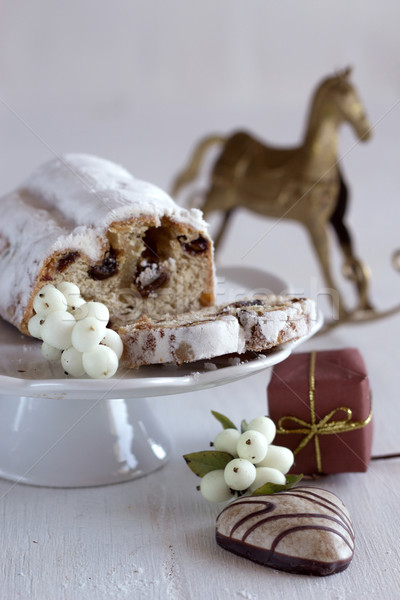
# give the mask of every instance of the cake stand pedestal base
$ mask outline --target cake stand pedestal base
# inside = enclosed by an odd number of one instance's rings
[[[104,485],[128,481],[148,474],[162,466],[168,459],[169,444],[150,411],[144,398],[92,400],[84,399],[57,400],[53,398],[7,397],[2,396],[0,400],[0,477],[19,483],[53,487],[80,487]]]

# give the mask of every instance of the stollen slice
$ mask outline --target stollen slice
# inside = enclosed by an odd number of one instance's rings
[[[136,368],[144,365],[170,363],[183,364],[233,353],[241,354],[251,350],[257,352],[273,348],[283,343],[299,339],[309,334],[316,317],[316,309],[314,300],[284,296],[259,296],[217,306],[205,308],[197,311],[184,313],[160,320],[153,320],[145,316],[134,323],[121,327],[119,333],[124,345],[123,361],[126,366]]]

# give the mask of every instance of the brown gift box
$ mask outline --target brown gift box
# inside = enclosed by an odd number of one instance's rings
[[[355,348],[346,348],[341,350],[323,351],[293,354],[288,359],[274,367],[268,389],[269,415],[277,426],[277,434],[273,443],[290,448],[295,454],[295,462],[290,472],[307,474],[353,472],[362,472],[367,470],[370,458],[372,441],[372,416],[370,388],[365,365],[360,352]]]

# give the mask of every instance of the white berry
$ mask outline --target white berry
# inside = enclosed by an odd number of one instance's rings
[[[121,339],[118,333],[111,329],[107,328],[104,336],[100,343],[112,349],[116,354],[118,359],[120,359],[122,355],[123,349],[123,344]]]
[[[281,473],[286,474],[294,463],[294,457],[293,452],[289,449],[282,446],[270,445],[266,457],[256,466],[271,467],[280,471]]]
[[[63,310],[67,311],[67,303],[64,295],[52,285],[50,284],[44,286],[35,297],[33,303],[33,307],[36,313],[42,317],[46,317],[53,312]]]
[[[232,498],[232,494],[224,478],[224,470],[214,470],[206,474],[202,479],[200,485],[200,491],[205,499],[212,502],[223,502]]]
[[[100,321],[95,317],[87,317],[77,321],[72,333],[72,344],[77,351],[82,352],[86,352],[96,347],[101,341],[105,335],[106,331],[106,325]]]
[[[266,437],[268,444],[271,444],[275,436],[276,432],[276,427],[274,422],[268,417],[262,416],[256,418],[249,422],[247,426],[247,430],[253,430],[258,431]]]
[[[256,474],[256,469],[254,465],[246,459],[239,458],[235,458],[227,464],[224,470],[224,479],[229,488],[238,491],[246,490],[254,481]]]
[[[61,355],[61,350],[52,346],[51,346],[45,342],[44,341],[41,347],[41,353],[43,357],[47,360],[52,362],[57,361],[60,359]]]
[[[71,343],[72,332],[75,325],[75,319],[71,314],[65,311],[55,311],[48,315],[41,327],[41,333],[43,341],[52,346],[61,350],[70,347],[72,342]]]
[[[83,366],[82,353],[79,352],[72,346],[63,351],[61,358],[61,363],[63,368],[66,373],[75,377],[79,377],[85,374],[85,370]]]
[[[278,470],[273,468],[267,467],[256,467],[256,473],[255,478],[250,487],[250,491],[253,491],[267,483],[271,483],[281,485],[285,485],[286,479],[284,475]]]
[[[99,345],[87,352],[84,352],[82,358],[83,362],[83,366],[86,372],[90,377],[98,379],[105,379],[113,376],[117,370],[118,366],[118,359],[114,351],[106,346]]]
[[[227,428],[218,433],[214,440],[213,445],[214,449],[218,451],[226,452],[230,454],[234,457],[238,456],[236,448],[238,441],[240,437],[240,432],[236,429],[231,428]]]
[[[254,464],[259,463],[266,456],[268,449],[268,443],[264,435],[258,431],[253,430],[249,430],[241,434],[237,443],[237,452],[240,458],[246,459]]]
[[[80,291],[79,287],[75,284],[71,282],[61,281],[56,287],[65,297],[69,307],[73,305],[76,298],[80,297]]]
[[[71,312],[74,316],[76,319],[76,312],[82,305],[86,304],[86,302],[82,296],[78,295],[74,296],[71,293],[68,298],[70,303],[71,303],[68,308],[69,312]]]
[[[107,326],[109,319],[109,311],[107,307],[102,303],[93,301],[89,301],[81,305],[74,313],[74,315],[77,321],[88,317],[92,317],[97,319],[97,320]]]
[[[41,327],[44,322],[44,317],[39,316],[41,315],[35,314],[28,322],[28,330],[31,336],[36,337],[34,338],[42,339],[41,331]]]

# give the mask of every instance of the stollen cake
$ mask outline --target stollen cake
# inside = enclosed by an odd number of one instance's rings
[[[2,292],[0,298],[0,315],[28,335],[27,322],[33,314],[33,298],[45,284],[67,281],[77,284],[85,300],[96,300],[106,304],[110,312],[110,323],[114,328],[147,314],[158,320],[167,314],[196,310],[214,304],[213,246],[200,210],[179,208],[170,197],[154,185],[138,180],[121,167],[104,159],[82,154],[66,154],[38,168],[23,185],[0,200],[0,279]]]
[[[148,364],[173,363],[180,364],[232,353],[241,354],[250,350],[260,351],[272,348],[282,343],[295,340],[308,335],[316,318],[316,309],[314,300],[294,298],[286,296],[260,296],[174,316],[167,319],[155,320],[145,316],[134,323],[123,326],[118,330],[124,345],[123,361],[126,366],[135,368]]]

